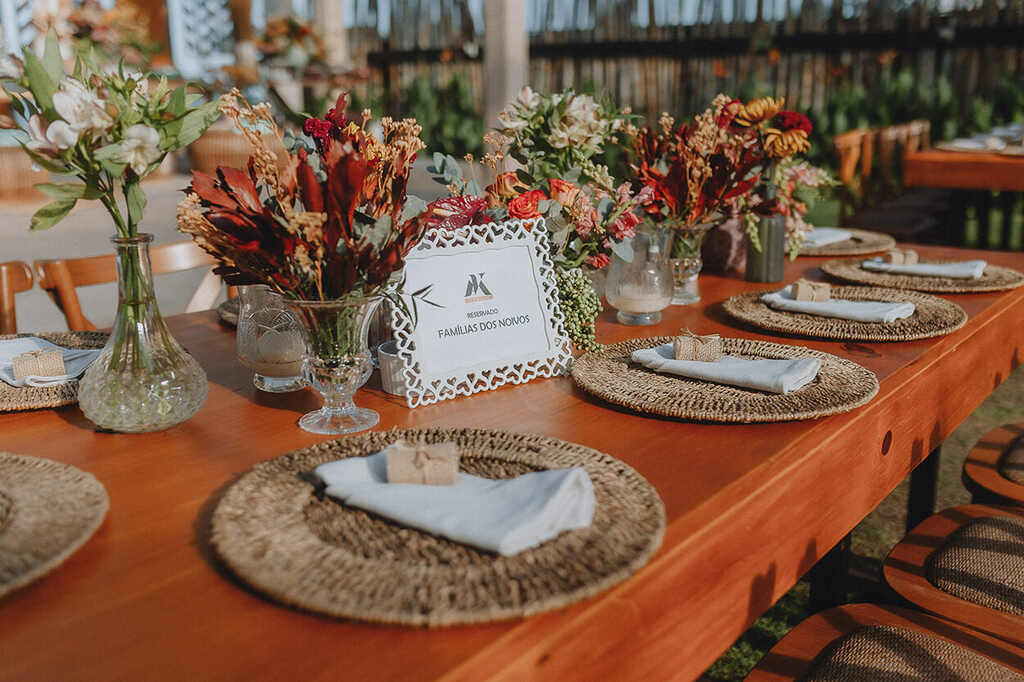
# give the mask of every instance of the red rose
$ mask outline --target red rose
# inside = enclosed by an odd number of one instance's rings
[[[542,190],[533,190],[519,195],[514,198],[509,202],[508,209],[510,217],[523,220],[537,218],[541,216],[538,205],[541,200],[546,200],[547,197]]]
[[[551,198],[563,206],[572,206],[581,189],[573,183],[556,178],[549,179],[549,186]]]
[[[809,135],[812,131],[812,125],[809,119],[804,115],[798,112],[790,111],[780,111],[773,120],[773,125],[783,131],[794,130],[801,130]]]

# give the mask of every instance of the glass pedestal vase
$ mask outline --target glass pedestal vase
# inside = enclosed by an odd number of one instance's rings
[[[787,252],[785,219],[781,214],[767,217],[763,217],[758,220],[756,231],[757,235],[757,244],[748,236],[746,248],[747,253],[745,279],[751,282],[781,282],[784,277],[784,269]],[[762,189],[762,195],[766,200],[776,198],[776,187],[770,183]]]
[[[314,433],[338,435],[359,432],[370,428],[379,422],[379,414],[372,410],[358,407],[353,402],[354,393],[368,380],[373,368],[367,341],[368,324],[372,313],[380,301],[380,297],[354,298],[323,301],[284,299],[294,316],[300,323],[306,343],[306,351],[303,361],[303,373],[306,380],[323,398],[322,409],[305,414],[299,421],[300,428]]]
[[[609,304],[618,309],[617,318],[620,323],[630,325],[651,325],[660,322],[662,315],[661,311],[671,303],[674,289],[672,266],[669,257],[671,229],[642,224],[625,252],[630,256],[629,261],[621,255],[623,248],[616,251],[608,268],[605,295]]]
[[[698,278],[703,266],[701,251],[706,235],[720,222],[711,221],[691,226],[673,226],[672,230],[673,236],[671,260],[674,287],[671,305],[685,305],[701,301],[698,283]]]
[[[240,308],[236,336],[236,353],[240,364],[254,371],[253,384],[258,390],[274,393],[291,392],[305,388],[306,383],[302,375],[302,367],[305,345],[301,327],[285,305],[282,297],[265,285],[248,285],[239,287]]]
[[[87,418],[101,428],[120,432],[137,433],[163,430],[187,420],[199,410],[207,396],[207,378],[202,368],[173,338],[161,317],[154,293],[149,251],[152,235],[142,234],[135,237],[111,239],[115,245],[118,280],[118,308],[110,337],[98,357],[85,372],[79,383],[78,395],[80,407]]]

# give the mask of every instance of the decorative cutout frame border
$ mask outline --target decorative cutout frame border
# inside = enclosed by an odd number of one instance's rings
[[[429,381],[422,373],[413,343],[414,319],[396,306],[392,306],[392,325],[405,384],[407,405],[412,408],[494,389],[506,384],[522,384],[537,378],[568,374],[572,362],[571,343],[566,332],[559,304],[555,266],[550,257],[546,226],[542,218],[524,221],[520,220],[466,226],[456,230],[430,229],[413,251],[413,255],[463,246],[500,245],[523,240],[532,242],[532,259],[535,279],[541,286],[540,295],[548,334],[552,339],[549,352],[543,358],[501,364],[487,369],[460,370]]]

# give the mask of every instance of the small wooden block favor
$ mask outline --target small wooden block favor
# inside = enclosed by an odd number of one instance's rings
[[[716,362],[722,354],[722,341],[719,335],[698,336],[689,330],[684,330],[683,334],[674,339],[673,346],[675,359],[708,362]]]
[[[414,444],[403,441],[397,441],[386,448],[387,458],[387,483],[407,483],[427,485],[453,485],[457,480],[460,453],[456,444],[452,442],[429,444]]]
[[[828,302],[831,298],[831,284],[824,282],[814,282],[804,279],[800,279],[793,283],[790,288],[793,299],[798,301],[821,302]]]
[[[14,357],[12,362],[15,381],[19,381],[29,376],[49,377],[65,375],[66,371],[62,351],[58,349],[44,349],[23,353]]]
[[[883,257],[884,262],[892,264],[905,264],[903,265],[917,264],[919,261],[917,252],[911,249],[892,249],[886,253]]]

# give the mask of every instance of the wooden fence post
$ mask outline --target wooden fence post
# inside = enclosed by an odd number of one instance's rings
[[[529,46],[527,33],[525,0],[505,0],[501,2],[485,2],[484,27],[485,116],[483,121],[488,128],[498,125],[497,116],[527,82],[528,72]]]

